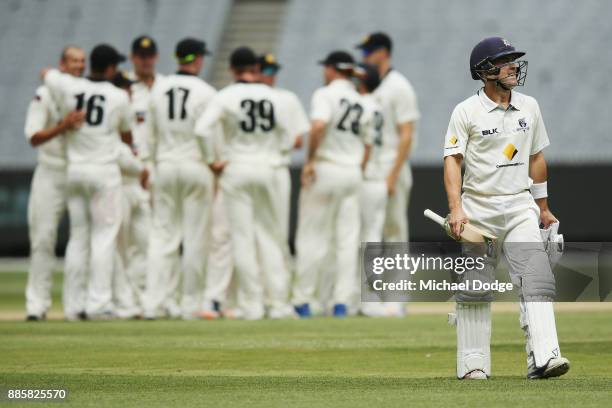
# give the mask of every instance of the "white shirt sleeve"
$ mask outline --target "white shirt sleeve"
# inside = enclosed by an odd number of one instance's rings
[[[311,112],[310,117],[312,121],[319,120],[328,123],[331,121],[333,113],[333,108],[330,100],[326,97],[323,89],[319,89],[313,94],[311,102]]]
[[[396,88],[394,94],[393,107],[397,126],[404,123],[414,122],[420,118],[420,114],[418,107],[416,94],[411,84],[407,82],[401,86]]]
[[[118,130],[123,133],[131,131],[134,119],[134,115],[131,107],[129,102],[129,98],[127,93],[123,92],[122,99],[119,108],[119,121],[118,125],[119,129]]]
[[[302,135],[308,133],[310,129],[310,123],[307,115],[300,101],[295,94],[290,94],[291,110],[291,117],[293,130],[291,132],[293,137],[298,135]]]
[[[550,144],[549,140],[542,116],[539,106],[536,101],[536,114],[534,126],[533,131],[533,138],[531,146],[530,155],[533,155],[538,153]]]
[[[44,83],[50,91],[51,95],[54,100],[59,102],[63,100],[63,96],[66,89],[74,79],[69,75],[61,72],[55,69],[50,69],[46,74],[44,78]]]
[[[368,145],[372,145],[374,141],[375,132],[374,123],[374,110],[367,105],[364,104],[364,112],[360,119],[360,123],[359,127],[360,131],[360,135],[364,144]]]
[[[203,139],[204,152],[203,153],[205,161],[209,163],[215,160],[216,145],[224,138],[216,136],[221,132],[221,121],[223,118],[224,110],[222,101],[218,94],[207,104],[206,108],[203,112],[196,120],[194,130],[195,135]],[[222,151],[222,146],[217,148]]]
[[[464,157],[469,138],[469,127],[465,113],[458,105],[453,111],[445,138],[444,147],[444,157],[451,155],[460,154]]]
[[[27,139],[30,140],[34,134],[44,129],[48,121],[49,115],[49,108],[48,104],[50,103],[42,92],[38,91],[37,92],[33,100],[29,104],[27,112],[24,132]]]

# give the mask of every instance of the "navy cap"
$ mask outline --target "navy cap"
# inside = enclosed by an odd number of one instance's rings
[[[136,38],[132,43],[131,50],[132,54],[143,56],[152,56],[157,54],[157,45],[155,41],[151,37],[146,35],[143,35]]]
[[[509,56],[515,59],[519,58],[525,55],[525,52],[517,51],[508,41],[501,37],[490,37],[484,39],[477,44],[473,49],[470,56],[470,71],[473,79],[477,80],[481,79],[477,72],[479,68],[487,63],[492,63],[500,58]]]
[[[210,55],[210,51],[206,48],[206,44],[204,41],[194,38],[189,37],[182,40],[176,45],[175,54],[177,59],[180,64],[186,64],[191,62],[195,60],[197,56],[206,55]]]
[[[357,45],[356,48],[360,49],[365,53],[369,53],[381,48],[383,48],[391,52],[392,48],[392,41],[390,37],[385,33],[381,32],[375,32],[365,37],[362,42]]]
[[[339,70],[344,70],[353,69],[355,61],[351,54],[347,52],[343,51],[333,51],[323,60],[319,61],[319,64],[327,66],[332,66]]]
[[[268,53],[258,57],[258,63],[260,67],[260,70],[263,75],[267,75],[271,76],[276,74],[281,67],[281,66],[277,61],[274,55],[270,53]]]
[[[232,53],[230,57],[230,66],[233,68],[241,68],[258,65],[258,60],[254,52],[251,48],[243,46],[235,49]]]
[[[111,66],[115,66],[126,60],[125,56],[119,53],[113,46],[106,44],[99,44],[93,48],[90,54],[90,66],[93,71],[99,72],[104,71],[107,67]]]

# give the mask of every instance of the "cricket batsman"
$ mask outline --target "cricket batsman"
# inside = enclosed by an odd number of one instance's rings
[[[67,180],[66,169],[67,165],[65,133],[80,126],[84,117],[84,112],[71,111],[62,118],[59,108],[53,99],[50,90],[43,84],[36,91],[35,96],[28,108],[25,126],[25,133],[30,144],[38,150],[38,161],[32,182],[28,206],[28,219],[31,254],[31,260],[26,291],[26,309],[28,321],[43,320],[51,305],[52,270],[55,258],[55,248],[59,222],[67,207]],[[85,52],[76,46],[68,46],[62,50],[59,67],[62,72],[78,77],[82,76],[85,69]]]
[[[557,335],[553,306],[555,294],[555,281],[539,230],[540,223],[547,227],[557,221],[547,204],[547,169],[543,151],[549,141],[538,103],[534,98],[512,90],[524,84],[527,72],[527,61],[519,60],[526,53],[518,51],[505,39],[497,37],[483,39],[474,47],[470,57],[470,70],[472,78],[483,82],[483,87],[475,94],[457,105],[453,111],[444,144],[444,180],[450,211],[449,224],[455,237],[460,235],[463,224],[470,223],[498,237],[496,253],[487,259],[487,267],[492,272],[498,263],[499,255],[503,253],[509,264],[512,281],[520,287],[520,320],[527,342],[528,379],[556,377],[565,374],[570,368],[569,360],[561,356]],[[491,374],[490,339],[491,333],[491,293],[467,290],[456,293],[457,341],[457,378],[462,379],[488,379]],[[465,176],[462,181],[461,163],[465,161]]]

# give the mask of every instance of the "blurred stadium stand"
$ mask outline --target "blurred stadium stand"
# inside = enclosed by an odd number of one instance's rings
[[[525,92],[539,99],[552,144],[545,152],[550,164],[551,207],[562,222],[562,229],[571,240],[612,240],[612,230],[596,217],[576,216],[586,212],[585,197],[599,196],[588,204],[589,214],[606,214],[611,192],[597,182],[612,177],[612,145],[609,134],[610,124],[612,55],[608,42],[612,35],[612,28],[603,17],[612,15],[612,2],[597,0],[577,4],[569,0],[549,0],[538,2],[519,0],[503,4],[486,0],[445,1],[367,0],[108,0],[2,0],[0,4],[0,51],[4,58],[0,70],[0,173],[0,254],[27,254],[26,206],[31,172],[35,162],[35,152],[26,142],[22,131],[26,108],[38,83],[40,67],[56,65],[61,47],[73,42],[88,50],[97,43],[109,42],[127,54],[133,38],[144,33],[152,35],[158,43],[160,51],[160,73],[174,72],[173,48],[177,40],[187,35],[205,38],[214,53],[207,61],[204,76],[217,87],[228,83],[227,60],[232,47],[249,44],[258,52],[275,51],[283,67],[278,85],[294,90],[308,107],[311,93],[322,84],[322,70],[315,62],[334,49],[348,49],[358,55],[353,46],[369,32],[383,29],[394,38],[394,67],[407,76],[417,91],[422,118],[419,124],[418,143],[412,155],[415,179],[411,208],[411,236],[418,240],[443,238],[440,233],[421,216],[424,207],[444,212],[446,205],[442,184],[441,147],[452,107],[478,89],[478,83],[471,80],[468,70],[469,53],[476,42],[486,36],[502,35],[526,52],[530,63]],[[59,243],[62,248],[66,237],[64,229]],[[301,156],[297,154],[295,164],[299,165]],[[299,170],[294,168],[294,182]]]

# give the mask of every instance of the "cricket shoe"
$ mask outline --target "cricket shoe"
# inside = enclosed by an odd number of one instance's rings
[[[33,314],[27,315],[26,320],[26,321],[30,322],[35,321],[41,321],[46,320],[46,314],[44,313],[40,315]]]
[[[344,304],[335,304],[333,310],[333,316],[337,318],[343,318],[347,317],[348,313],[347,310],[347,306]]]
[[[484,371],[477,369],[472,371],[471,371],[461,378],[461,379],[468,380],[486,380],[489,378],[488,377]]]
[[[309,303],[305,303],[300,305],[294,306],[294,309],[297,314],[300,318],[308,318],[312,317],[312,313],[311,312]]]
[[[206,303],[203,309],[199,314],[201,319],[206,320],[216,320],[222,317],[221,308],[221,303],[217,301],[211,301]]]
[[[543,379],[557,377],[561,376],[565,374],[569,371],[570,367],[570,363],[568,359],[563,357],[553,357],[548,361],[546,365],[538,368],[536,367],[530,368],[530,369],[527,375],[527,379]]]

